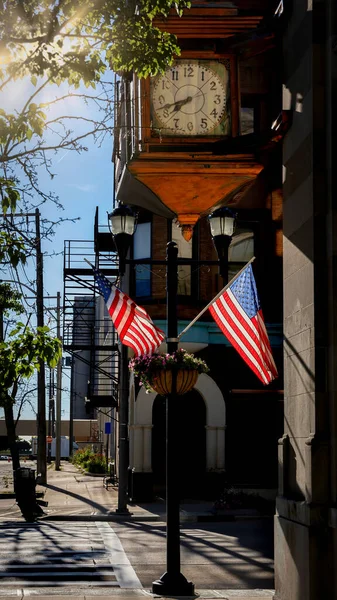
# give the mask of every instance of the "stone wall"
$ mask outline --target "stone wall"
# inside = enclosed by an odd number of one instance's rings
[[[283,38],[284,74],[283,109],[293,110],[293,124],[285,139],[283,148],[284,240],[284,361],[285,392],[284,435],[279,445],[279,493],[275,523],[275,597],[279,600],[329,600],[336,597],[336,585],[334,581],[334,531],[329,506],[336,501],[336,494],[331,495],[332,481],[336,480],[334,444],[335,398],[334,364],[332,353],[334,347],[335,293],[333,265],[333,240],[334,219],[330,209],[333,196],[329,187],[329,149],[332,142],[328,91],[332,83],[329,63],[331,56],[328,28],[332,26],[330,11],[335,10],[333,2],[297,0],[285,6],[291,10],[283,16],[286,26]]]

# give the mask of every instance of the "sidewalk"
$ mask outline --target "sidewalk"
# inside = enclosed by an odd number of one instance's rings
[[[47,485],[37,485],[37,492],[44,492],[44,500],[48,502],[48,506],[43,510],[46,514],[45,519],[49,517],[53,519],[58,518],[84,519],[99,520],[120,520],[126,517],[115,514],[118,504],[118,488],[110,485],[107,490],[103,484],[103,476],[93,476],[82,473],[71,463],[64,461],[61,465],[61,471],[55,471],[53,467],[47,470]],[[133,505],[128,507],[132,515],[128,518],[136,518],[140,520],[157,520],[161,517],[149,506],[149,510],[137,505]]]
[[[102,477],[94,477],[83,474],[73,465],[65,461],[61,465],[61,470],[57,472],[53,467],[48,469],[46,485],[39,485],[37,492],[44,492],[44,500],[48,502],[48,506],[43,508],[45,515],[38,521],[112,521],[114,530],[118,536],[131,563],[138,575],[140,569],[162,573],[165,569],[165,525],[165,502],[159,502],[127,506],[132,514],[125,517],[115,513],[118,503],[118,491],[116,487],[105,489]],[[215,577],[222,573],[223,555],[221,543],[209,537],[208,525],[191,525],[201,518],[207,521],[211,514],[212,503],[182,504],[181,511],[181,520],[187,524],[182,531],[182,563],[186,577],[196,582],[198,578],[195,574],[205,573],[204,583],[213,581]],[[273,600],[273,590],[258,589],[197,589],[195,594],[203,600],[217,599],[228,600]],[[230,538],[230,547],[227,551],[228,560],[226,566],[235,564],[238,575],[246,567],[245,560],[258,570],[262,568],[263,560],[257,562],[249,547],[245,549],[245,558],[241,558],[241,540],[236,528],[245,527],[243,522],[237,525],[229,523],[235,537]],[[144,600],[144,596],[153,598],[148,586],[141,590],[110,590],[109,596],[119,595],[125,600]],[[1,513],[6,520],[18,520],[18,510],[14,509],[15,500],[0,500]],[[82,589],[77,596],[71,594],[72,600],[94,600],[106,600],[106,593],[94,588],[83,593]],[[38,594],[39,600],[65,600],[69,600],[69,593],[60,589]],[[205,566],[205,555],[200,555],[200,545],[205,537],[206,553],[211,559],[210,575]],[[186,543],[194,550],[194,556],[186,554]],[[11,512],[2,512],[7,503],[12,503]],[[5,590],[0,589],[0,599],[4,598]],[[142,585],[149,586],[151,578]],[[232,580],[228,579],[228,588]],[[259,584],[263,587],[264,579]],[[152,526],[151,521],[158,522]]]
[[[103,476],[96,477],[81,473],[73,464],[63,461],[61,467],[61,471],[56,471],[52,468],[48,469],[46,486],[39,485],[37,491],[44,493],[44,498],[48,503],[45,519],[49,516],[54,519],[59,518],[80,519],[87,518],[96,520],[117,521],[128,519],[142,521],[166,521],[166,509],[164,501],[127,505],[131,515],[126,516],[116,514],[118,503],[118,487],[109,485],[108,490],[103,486]],[[213,502],[195,502],[193,503],[182,503],[180,509],[181,522],[202,522],[222,520],[235,520],[260,517],[256,510],[226,510],[224,514],[214,515],[212,511]]]

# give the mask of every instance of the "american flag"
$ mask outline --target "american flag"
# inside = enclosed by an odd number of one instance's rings
[[[123,344],[132,348],[136,356],[153,353],[158,347],[165,337],[164,332],[155,326],[150,317],[144,309],[133,302],[131,298],[116,287],[101,273],[94,268],[94,274],[99,290],[104,298],[107,308],[120,339]]]
[[[252,370],[264,384],[268,384],[278,376],[277,370],[273,358],[260,304],[251,264],[249,264],[239,276],[209,308],[212,315],[220,329]]]

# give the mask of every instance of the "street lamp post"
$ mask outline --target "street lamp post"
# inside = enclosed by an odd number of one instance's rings
[[[176,373],[172,371],[172,392],[166,397],[166,516],[167,520],[166,533],[166,550],[167,570],[161,577],[152,583],[152,592],[164,596],[194,596],[194,584],[188,581],[181,572],[180,553],[180,545],[179,490],[176,484],[176,470],[179,463],[178,448],[176,441],[177,400],[176,389]],[[170,354],[178,349],[177,289],[179,264],[194,264],[194,260],[178,259],[178,248],[175,242],[170,241],[167,245],[166,263],[167,317],[167,349]],[[125,264],[164,264],[160,260],[146,259],[135,261],[126,259],[127,254],[136,225],[136,216],[130,208],[125,206],[119,206],[108,216],[111,223],[111,231],[120,259],[120,275],[125,273]],[[217,210],[209,216],[211,231],[213,242],[218,254],[219,261],[196,261],[200,264],[217,264],[220,268],[220,273],[226,282],[228,277],[228,249],[235,227],[236,214],[225,207]],[[121,489],[121,503],[117,506],[127,512],[127,488],[126,484],[127,468],[125,461],[127,454],[127,449],[124,443],[124,429],[120,427],[119,451],[124,453],[122,459],[119,463],[119,485]],[[120,420],[126,423],[127,417],[128,395],[128,388],[124,384],[120,401]],[[122,358],[122,364],[121,369],[124,374],[127,367],[127,354],[123,353]]]
[[[194,596],[194,584],[188,581],[181,572],[180,553],[180,514],[179,489],[176,483],[176,471],[179,460],[177,453],[176,424],[177,415],[176,372],[172,370],[172,392],[166,397],[166,517],[167,521],[166,536],[166,561],[167,570],[159,580],[152,582],[152,593],[162,595]],[[167,348],[169,355],[178,349],[178,337],[177,301],[178,265],[178,248],[175,242],[168,242],[167,247],[166,283],[167,291]]]
[[[119,375],[120,387],[118,413],[118,444],[119,448],[118,465],[118,503],[116,511],[117,514],[126,515],[130,514],[127,504],[128,494],[128,458],[129,454],[128,441],[128,399],[129,401],[128,351],[127,346],[122,345],[120,351],[120,364]],[[119,256],[119,275],[121,279],[125,273],[125,261],[137,223],[137,215],[128,207],[121,206],[116,208],[112,213],[108,214],[109,227]]]

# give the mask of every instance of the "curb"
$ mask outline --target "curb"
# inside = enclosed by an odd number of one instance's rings
[[[75,515],[49,514],[42,516],[37,520],[41,521],[85,521],[120,522],[131,522],[135,521],[142,522],[166,522],[166,515],[150,514],[143,514],[145,513],[135,514],[129,514],[131,515],[107,514],[85,514]],[[180,524],[189,523],[225,522],[232,522],[246,520],[273,519],[273,516],[267,515],[222,515],[218,516],[204,515],[181,515],[180,520]]]
[[[154,521],[158,522],[164,520],[158,515],[146,515],[142,514],[136,515],[128,515],[108,514],[104,515],[100,514],[94,515],[93,514],[87,515],[59,515],[61,514],[54,515],[50,514],[38,518],[38,522],[47,521],[88,521],[93,522],[97,521],[104,522],[111,522],[140,521],[147,522]]]

